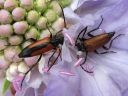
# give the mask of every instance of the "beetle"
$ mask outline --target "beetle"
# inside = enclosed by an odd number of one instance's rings
[[[21,87],[22,87],[23,82],[26,76],[37,64],[41,59],[41,58],[43,54],[52,50],[54,50],[53,54],[51,56],[48,61],[48,70],[46,71],[49,71],[55,63],[61,54],[61,49],[59,45],[63,45],[64,39],[64,37],[61,31],[63,30],[58,31],[56,34],[57,35],[52,36],[52,33],[48,26],[48,25],[47,23],[47,28],[50,33],[50,36],[48,37],[46,37],[40,40],[36,40],[32,38],[28,39],[34,42],[33,43],[29,45],[25,48],[23,49],[19,55],[20,58],[25,58],[35,56],[41,55],[40,56],[38,59],[36,64],[32,65],[30,69],[26,72],[21,82]],[[66,22],[63,9],[60,3],[58,1],[58,5],[59,4],[62,11],[62,15],[64,19],[64,26],[66,29]],[[54,61],[50,64],[50,60],[51,61],[53,56],[54,56],[57,51],[59,51],[58,55],[57,56]],[[51,30],[52,28],[54,32],[54,30],[52,27]]]
[[[88,32],[87,31],[87,28],[89,27],[87,26],[82,30],[81,31],[78,35],[75,42],[75,46],[77,47],[79,53],[80,52],[84,52],[85,54],[84,60],[80,65],[82,69],[86,72],[91,73],[93,73],[93,71],[91,71],[85,70],[83,66],[85,63],[86,62],[88,53],[93,52],[95,52],[97,54],[114,53],[117,53],[113,51],[107,51],[99,53],[97,50],[97,49],[101,47],[106,50],[109,50],[110,49],[112,44],[115,39],[122,35],[123,35],[125,34],[120,34],[114,38],[112,40],[112,38],[115,34],[115,32],[105,33],[98,35],[94,36],[93,34],[92,36],[92,32],[96,31],[96,30],[100,29],[100,27],[103,21],[103,17],[101,15],[101,19],[102,19],[99,25],[94,29]],[[88,33],[87,34],[90,38],[88,39],[84,38],[84,37],[86,33],[86,32]],[[105,46],[105,44],[107,44],[110,40],[110,43],[108,47]],[[79,59],[79,56],[78,57]]]

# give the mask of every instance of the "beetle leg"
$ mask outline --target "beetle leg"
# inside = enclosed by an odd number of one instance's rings
[[[108,50],[111,48],[113,41],[119,37],[120,36],[125,34],[119,34],[119,35],[112,39],[110,42],[109,46],[107,48],[104,44],[103,49]]]
[[[53,38],[52,33],[48,26],[47,27],[47,28],[50,33],[50,38],[52,38],[52,36]]]
[[[56,49],[50,57],[48,61],[48,68],[50,65],[50,61],[56,52],[58,50]]]
[[[97,54],[102,54],[111,53],[115,53],[117,52],[111,51],[99,52],[97,50],[93,51]]]
[[[80,65],[83,70],[88,73],[93,73],[93,71],[89,71],[85,69],[82,65]]]
[[[87,32],[87,25],[85,28],[81,30],[81,31],[78,35],[76,39],[75,44],[76,45],[79,38],[82,33],[84,32],[84,34],[83,35]],[[83,36],[82,36],[82,37],[83,37]]]
[[[80,65],[84,65],[87,59],[88,52],[86,52],[86,55],[82,64]]]
[[[104,45],[101,47],[105,50],[109,50],[111,48],[111,44],[110,46],[109,44],[110,47],[110,48],[109,48]]]
[[[103,17],[101,15],[101,21],[99,25],[95,28],[87,33],[88,36],[91,37],[96,37],[90,33],[93,33],[91,32],[98,30],[101,25],[103,21]]]
[[[37,67],[35,66],[39,64],[37,64],[41,59],[42,55],[42,53],[37,61],[37,63],[33,65],[32,66],[25,74],[21,82],[21,87],[22,89],[23,82],[25,79],[28,73],[35,67]]]
[[[61,45],[60,52],[60,58],[62,62],[62,47]]]
[[[86,52],[86,55],[82,64],[80,64],[81,68],[86,72],[89,73],[93,73],[93,71],[89,71],[84,68],[83,66],[85,63],[87,59],[88,52]]]
[[[65,15],[64,12],[63,8],[59,2],[58,0],[58,3],[61,9],[63,18],[64,20],[64,27],[67,28],[66,23]]]
[[[59,51],[58,55],[51,65],[49,67],[47,72],[51,69],[56,62],[59,57],[61,53],[61,52],[60,48]],[[57,51],[56,49],[55,53]],[[52,55],[52,57],[53,57],[53,56]]]

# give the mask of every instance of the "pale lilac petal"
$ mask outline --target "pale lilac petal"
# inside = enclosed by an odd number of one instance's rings
[[[39,73],[37,67],[36,70],[32,70],[31,73],[29,81],[27,82],[29,86],[30,87],[35,88],[39,88],[40,84],[42,83],[43,79],[42,75]]]
[[[54,75],[53,74],[50,78],[49,82],[47,86],[47,89],[45,91],[44,96],[80,96],[79,93],[80,89],[79,91],[79,80],[78,76],[69,76],[71,77],[67,76]],[[60,89],[61,88],[61,90],[57,90]]]
[[[34,56],[32,57],[24,58],[25,63],[29,66],[31,66],[37,63],[37,61],[39,57],[38,56]]]

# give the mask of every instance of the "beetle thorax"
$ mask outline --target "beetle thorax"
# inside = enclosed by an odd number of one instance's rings
[[[64,39],[64,37],[62,36],[56,36],[52,38],[51,43],[52,45],[56,47],[60,44],[63,45]]]
[[[85,52],[86,50],[86,46],[84,46],[84,42],[80,40],[76,43],[76,46],[79,52],[80,51]]]

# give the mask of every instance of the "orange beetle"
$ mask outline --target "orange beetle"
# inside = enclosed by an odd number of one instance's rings
[[[99,53],[97,50],[97,49],[101,47],[106,50],[109,50],[111,47],[113,40],[114,40],[118,37],[124,34],[120,34],[113,39],[112,40],[110,39],[114,36],[115,32],[106,33],[95,36],[91,34],[92,32],[98,30],[103,21],[102,15],[101,17],[102,19],[98,27],[92,30],[87,33],[88,36],[92,38],[87,39],[85,38],[84,37],[84,36],[87,31],[87,27],[86,27],[78,34],[75,44],[79,52],[85,52],[86,54],[85,58],[84,59],[83,63],[81,63],[81,65],[80,65],[83,70],[89,73],[94,73],[91,71],[85,70],[83,66],[82,65],[84,65],[86,61],[88,53],[91,52],[95,52],[96,54],[100,54],[111,53],[109,52],[116,53],[113,51],[107,51]],[[109,42],[111,40],[110,44],[108,48],[106,46],[105,48],[105,44]],[[79,36],[83,33],[82,37]]]

